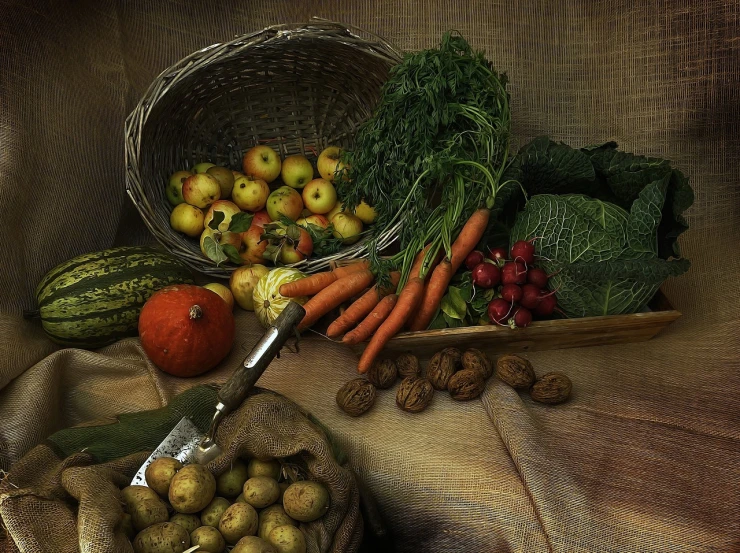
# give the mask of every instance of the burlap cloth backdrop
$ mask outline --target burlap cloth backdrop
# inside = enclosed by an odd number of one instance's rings
[[[0,161],[0,250],[3,254],[0,336],[0,467],[5,468],[58,428],[164,405],[174,394],[197,383],[223,381],[260,333],[249,315],[238,316],[238,344],[222,367],[197,380],[167,378],[148,363],[134,338],[96,352],[55,349],[33,324],[19,318],[22,309],[31,307],[33,286],[48,269],[75,254],[148,239],[124,192],[123,120],[158,71],[196,49],[277,22],[306,20],[313,15],[344,21],[380,34],[405,50],[433,46],[445,29],[456,28],[511,76],[513,126],[518,144],[543,132],[577,146],[614,139],[626,150],[669,158],[689,177],[697,195],[681,250],[694,262],[691,272],[666,284],[665,293],[684,315],[656,340],[642,344],[535,353],[529,356],[539,371],[562,370],[573,379],[574,393],[571,403],[554,409],[536,404],[492,379],[481,401],[458,404],[440,395],[426,412],[412,416],[395,409],[392,393],[381,393],[377,406],[361,419],[346,418],[334,405],[333,392],[354,373],[355,359],[343,348],[318,339],[304,342],[300,356],[290,353],[270,367],[259,385],[284,393],[330,426],[379,500],[401,551],[651,552],[740,551],[740,399],[738,308],[740,193],[737,164],[740,111],[740,3],[717,1],[663,1],[458,2],[389,0],[382,2],[74,2],[6,2],[0,14],[1,82]]]

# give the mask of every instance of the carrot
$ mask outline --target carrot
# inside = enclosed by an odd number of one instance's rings
[[[321,272],[280,286],[279,293],[286,297],[294,297],[312,295],[317,293],[337,280],[336,276],[331,272]]]
[[[465,224],[451,247],[451,259],[442,261],[434,270],[425,289],[420,309],[416,313],[409,326],[410,330],[415,331],[426,329],[435,315],[448,286],[450,281],[468,255],[480,240],[488,224],[490,213],[489,209],[478,209]]]
[[[316,294],[303,306],[306,312],[306,314],[299,325],[298,329],[304,329],[312,325],[322,316],[368,287],[373,282],[374,276],[370,270],[364,270],[339,279],[334,282]]]
[[[363,374],[371,367],[380,352],[388,341],[398,333],[417,307],[422,299],[424,288],[424,282],[419,276],[409,280],[399,296],[396,305],[391,312],[373,335],[363,353],[358,366],[358,371]]]
[[[363,271],[369,269],[371,263],[367,260],[362,260],[357,262],[353,262],[347,265],[337,267],[332,272],[336,277],[337,279],[345,277],[351,274]]]
[[[363,341],[369,338],[381,325],[386,319],[393,309],[397,302],[399,296],[394,293],[386,296],[382,298],[372,311],[351,331],[345,334],[342,341],[347,344],[355,344]]]
[[[327,329],[327,337],[334,338],[349,330],[359,323],[377,306],[381,299],[390,293],[397,285],[400,278],[400,273],[396,272],[391,272],[391,289],[378,289],[377,284],[349,306]]]

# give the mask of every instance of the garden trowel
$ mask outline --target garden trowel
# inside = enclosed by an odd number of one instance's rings
[[[246,358],[242,366],[237,369],[226,383],[219,389],[218,402],[208,431],[204,436],[188,417],[184,416],[139,469],[132,481],[132,485],[146,485],[145,474],[146,469],[151,462],[159,457],[174,457],[184,464],[193,463],[205,464],[216,458],[221,452],[215,441],[216,430],[223,417],[233,410],[238,408],[256,382],[290,336],[295,335],[296,327],[306,314],[301,304],[291,301],[268,329]]]

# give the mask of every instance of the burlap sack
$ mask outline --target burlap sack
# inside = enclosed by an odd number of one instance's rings
[[[53,553],[77,551],[80,547],[90,553],[132,552],[132,546],[120,527],[123,505],[119,489],[129,485],[133,476],[151,451],[135,451],[139,445],[156,445],[185,414],[203,431],[207,429],[217,397],[214,388],[196,387],[178,396],[166,408],[122,417],[117,424],[74,428],[56,433],[17,462],[0,484],[0,514],[16,551],[27,553]],[[207,466],[216,476],[227,470],[237,458],[277,458],[286,461],[298,476],[320,482],[328,489],[331,500],[329,511],[317,521],[301,524],[309,553],[357,552],[363,533],[363,520],[359,510],[360,496],[355,477],[343,464],[346,460],[320,423],[288,399],[271,392],[259,390],[244,401],[241,407],[225,418],[219,428],[216,439],[224,452]]]

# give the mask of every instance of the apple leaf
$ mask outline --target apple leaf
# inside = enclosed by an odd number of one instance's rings
[[[228,260],[237,265],[243,265],[243,260],[239,254],[238,250],[231,244],[225,244],[221,246],[223,252],[228,259]]]
[[[213,211],[212,219],[208,224],[209,228],[216,230],[225,217],[225,214],[221,211],[215,210],[217,211]]]
[[[232,216],[229,226],[228,230],[235,233],[246,232],[250,228],[254,215],[251,213],[244,212],[240,212]]]
[[[281,246],[272,243],[268,245],[263,253],[263,258],[271,261],[276,264],[281,250]]]
[[[295,224],[290,224],[286,229],[286,236],[290,239],[294,241],[299,241],[301,237],[300,228]]]
[[[217,266],[219,265],[228,259],[217,242],[212,238],[212,237],[208,236],[204,239],[203,246],[206,254],[208,258],[215,262]]]

